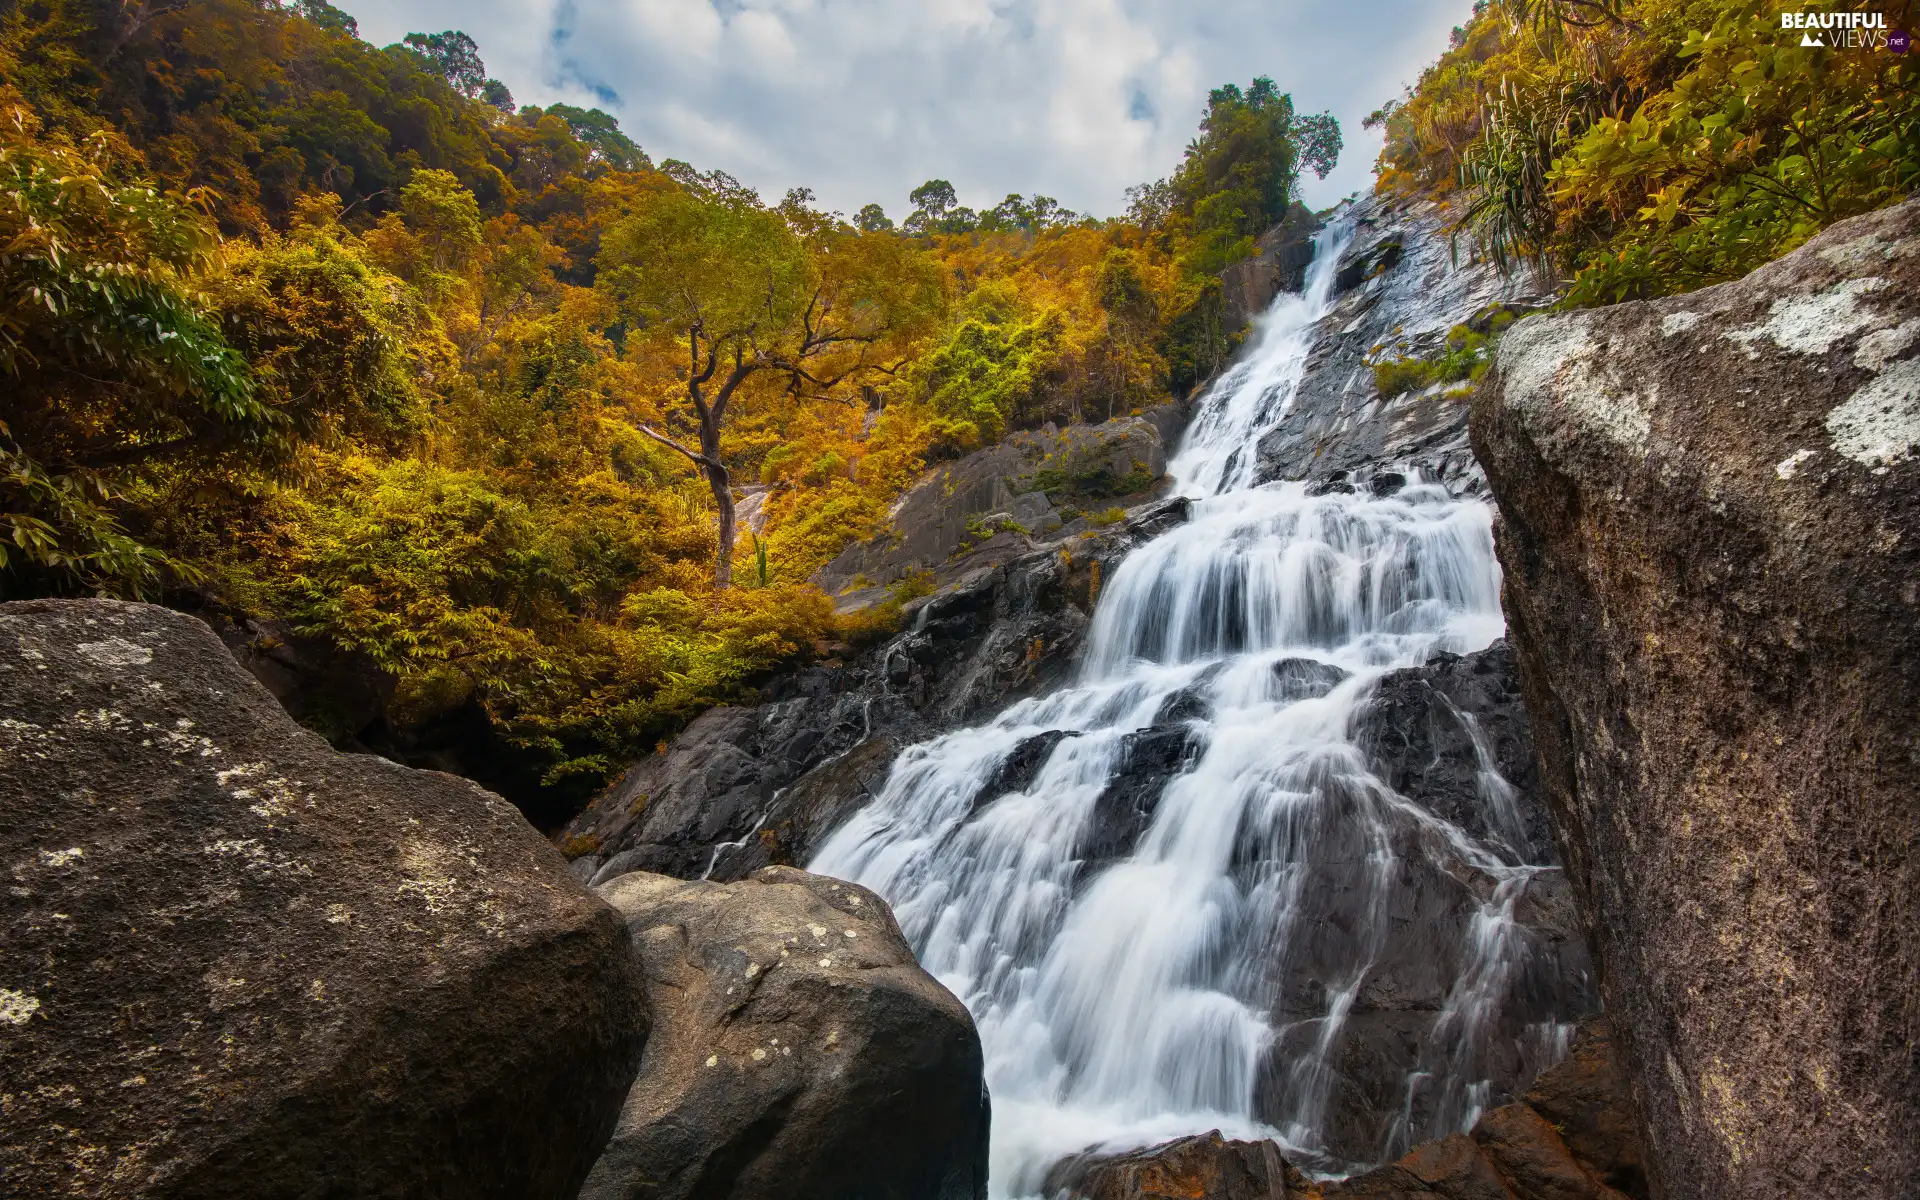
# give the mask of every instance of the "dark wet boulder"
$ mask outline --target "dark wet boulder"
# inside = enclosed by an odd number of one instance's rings
[[[1473,405],[1473,440],[1499,505],[1505,604],[1549,805],[1602,972],[1603,994],[1645,1107],[1643,1132],[1656,1190],[1673,1197],[1913,1197],[1920,1182],[1920,860],[1920,510],[1920,200],[1841,223],[1743,280],[1655,301],[1525,319],[1509,329]]]
[[[685,882],[643,873],[623,875],[598,889],[626,917],[643,961],[656,1030],[614,1136],[581,1193],[581,1200],[760,1200],[974,1200],[985,1195],[989,1115],[979,1038],[966,1008],[918,965],[884,902],[866,889],[789,868],[772,866],[736,883]]]
[[[1522,694],[1511,648],[1504,639],[1469,655],[1439,654],[1420,666],[1391,672],[1381,678],[1354,717],[1353,736],[1382,780],[1403,795],[1486,843],[1504,846],[1516,862],[1556,863],[1550,822],[1540,791]]]
[[[1646,1200],[1648,1192],[1627,1081],[1617,1059],[1607,1020],[1598,1016],[1583,1023],[1567,1059],[1541,1074],[1521,1100],[1483,1113],[1471,1131],[1417,1146],[1397,1162],[1321,1187],[1318,1200]]]
[[[1274,664],[1273,670],[1276,686],[1275,699],[1287,702],[1324,696],[1349,677],[1348,672],[1334,665],[1311,659],[1294,657],[1282,659]]]
[[[648,1028],[638,972],[623,922],[569,877],[559,856],[506,802],[466,781],[337,751],[293,722],[201,621],[161,608],[101,601],[31,601],[0,606],[0,839],[7,878],[0,949],[0,1171],[7,1195],[220,1198],[314,1196],[572,1198],[607,1138],[639,1061]]]
[[[1023,740],[1001,764],[975,797],[975,807],[981,807],[1008,793],[1025,791],[1032,786],[1040,771],[1061,741],[1078,735],[1070,731],[1050,730]]]
[[[1181,724],[1156,726],[1124,735],[1113,775],[1095,802],[1079,854],[1085,863],[1097,866],[1131,856],[1150,825],[1168,782],[1191,767],[1203,744],[1191,726]]]

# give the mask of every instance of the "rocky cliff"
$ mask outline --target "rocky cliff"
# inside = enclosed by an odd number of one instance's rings
[[[813,577],[847,611],[881,601],[891,586],[917,572],[943,585],[969,572],[1010,562],[1040,545],[1060,542],[1111,524],[1118,514],[1164,492],[1167,457],[1185,422],[1185,407],[1171,403],[1097,424],[1014,432],[999,444],[930,470],[895,502],[883,534],[848,547]]]
[[[1733,1197],[1910,1197],[1920,1192],[1920,806],[1920,393],[1920,200],[1843,223],[1743,280],[1685,296],[1526,320],[1509,331],[1473,409],[1473,442],[1499,502],[1506,605],[1552,812],[1599,960],[1604,995],[1630,1066],[1657,1196],[1703,1200]]]
[[[719,707],[700,717],[660,753],[638,763],[567,826],[563,839],[580,877],[600,883],[635,869],[693,878],[738,879],[765,865],[802,863],[840,820],[872,796],[901,747],[967,722],[981,720],[1015,699],[1047,689],[1068,677],[1104,576],[1129,550],[1185,516],[1183,500],[1150,501],[1107,527],[1056,530],[1053,537],[1011,530],[939,564],[939,590],[904,605],[904,630],[859,653],[819,663],[770,682],[760,705]]]

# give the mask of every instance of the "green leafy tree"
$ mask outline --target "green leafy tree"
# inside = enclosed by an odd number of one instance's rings
[[[487,81],[485,66],[474,40],[463,31],[450,30],[434,34],[408,33],[402,43],[426,59],[437,73],[458,93],[470,99],[479,97]]]
[[[929,405],[941,415],[962,424],[961,437],[969,447],[995,439],[1032,416],[1045,375],[1058,361],[1065,332],[1064,314],[1050,305],[1026,312],[1015,288],[996,280],[976,288],[958,308],[957,322],[943,340],[914,363],[911,374]]]
[[[735,535],[735,507],[721,439],[728,412],[745,383],[763,373],[775,374],[794,393],[827,397],[876,373],[894,371],[901,346],[938,311],[942,294],[937,274],[897,238],[832,232],[804,239],[780,213],[746,201],[723,187],[664,191],[646,198],[603,238],[597,284],[638,330],[668,346],[682,360],[685,434],[644,428],[645,435],[689,459],[706,479],[719,514],[713,583],[722,589],[730,583]]]
[[[350,37],[359,37],[357,19],[325,0],[295,0],[291,7],[304,19],[325,30]]]
[[[15,587],[70,588],[138,595],[152,590],[176,563],[126,534],[112,507],[132,477],[161,464],[211,460],[272,449],[285,433],[286,417],[262,401],[244,358],[229,344],[199,287],[218,246],[212,230],[194,212],[147,184],[118,177],[110,139],[102,135],[79,148],[40,138],[34,117],[16,106],[0,117],[0,369],[6,377],[0,432],[0,567]]]
[[[639,146],[620,130],[618,119],[597,108],[585,110],[565,104],[554,104],[545,109],[547,115],[559,117],[567,124],[573,136],[589,148],[592,163],[611,170],[632,171],[651,166],[649,158]]]
[[[1329,114],[1297,117],[1290,96],[1280,92],[1272,79],[1260,76],[1244,92],[1233,83],[1211,91],[1199,138],[1189,145],[1182,164],[1170,181],[1173,205],[1184,220],[1186,236],[1193,242],[1189,255],[1197,272],[1212,274],[1250,253],[1253,238],[1284,218],[1295,194],[1299,170],[1303,163],[1323,176],[1333,168],[1341,146],[1338,124]]]
[[[979,226],[979,216],[971,209],[959,205],[956,192],[949,181],[934,178],[912,191],[908,199],[915,206],[903,224],[905,231],[918,237],[939,233],[969,233]]]
[[[929,220],[937,222],[958,205],[957,194],[950,182],[940,179],[932,179],[909,192],[909,200],[915,210],[924,213]]]
[[[869,203],[861,208],[856,215],[854,222],[857,228],[866,233],[888,232],[894,230],[894,223],[886,214],[882,206],[876,203]]]
[[[496,79],[488,79],[483,82],[479,98],[485,103],[499,110],[506,115],[512,115],[516,110],[514,99],[510,90],[505,84]]]

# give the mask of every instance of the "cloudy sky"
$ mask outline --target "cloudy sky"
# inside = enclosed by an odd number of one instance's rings
[[[1324,182],[1307,177],[1305,199],[1319,207],[1368,184],[1379,140],[1359,122],[1443,50],[1451,27],[1467,18],[1472,0],[379,0],[343,0],[367,39],[385,45],[410,32],[462,28],[476,39],[491,74],[505,81],[521,103],[565,102],[608,109],[656,160],[672,157],[731,172],[772,200],[794,185],[812,187],[827,207],[850,213],[875,200],[897,219],[906,214],[908,190],[932,176],[950,179],[965,204],[986,208],[1010,192],[1050,194],[1072,209],[1107,216],[1121,211],[1126,186],[1167,175],[1195,130],[1209,87],[1270,74],[1303,111],[1331,110],[1341,122],[1348,146],[1338,169]]]

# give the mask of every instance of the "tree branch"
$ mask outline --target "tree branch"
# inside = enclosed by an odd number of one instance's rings
[[[696,464],[704,468],[718,467],[718,463],[702,454],[695,452],[664,436],[641,423],[638,427],[641,432],[653,440],[683,455]]]
[[[747,360],[741,347],[736,342],[734,367],[715,395],[712,407],[714,426],[718,427],[724,417],[725,410],[734,392],[750,376],[766,364],[760,359]]]

